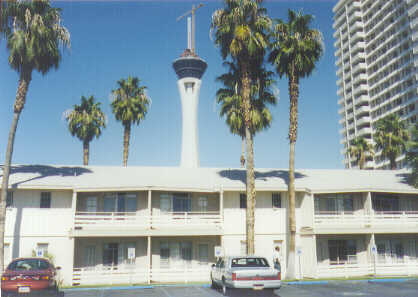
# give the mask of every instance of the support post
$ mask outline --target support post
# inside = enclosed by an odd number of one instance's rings
[[[151,236],[148,236],[147,245],[148,243],[147,250],[148,265],[148,269],[147,280],[148,284],[151,284],[151,275],[152,265],[152,261],[151,254],[152,256],[151,249]]]
[[[150,190],[148,190],[148,211],[149,221],[148,219],[149,224],[149,228],[152,229],[152,191]]]
[[[222,188],[220,191],[220,200],[219,198],[220,204],[220,210],[221,226],[223,230],[224,220],[224,198],[223,196],[224,192]]]

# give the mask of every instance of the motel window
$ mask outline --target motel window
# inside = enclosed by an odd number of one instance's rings
[[[135,212],[137,208],[137,199],[136,194],[118,193],[116,194],[109,194],[104,197],[104,211],[107,212]]]
[[[395,196],[388,194],[374,194],[372,197],[372,201],[373,209],[376,211],[399,211],[400,209],[399,204],[399,200],[397,196]]]
[[[189,194],[187,193],[174,193],[172,194],[161,194],[160,197],[160,211],[165,212],[190,212],[192,208],[191,207],[191,198]]]
[[[356,240],[328,240],[329,258],[331,264],[337,264],[352,263],[356,261]]]
[[[175,193],[172,198],[173,200],[172,204],[174,213],[175,212],[190,212],[191,210],[191,197],[186,193]]]
[[[168,268],[172,265],[173,266],[191,265],[192,255],[192,242],[187,241],[183,242],[160,242],[160,268]]]
[[[272,196],[272,207],[275,208],[279,208],[283,207],[281,205],[281,194],[279,193],[273,193]]]
[[[87,197],[86,206],[87,206],[86,208],[87,212],[96,212],[97,210],[97,197]]]
[[[202,212],[207,212],[208,208],[208,197],[199,197],[198,203],[199,211]]]
[[[202,264],[207,264],[209,260],[209,248],[208,244],[199,244],[199,263]]]
[[[6,207],[13,207],[13,192],[9,191],[7,193],[6,203]]]
[[[40,204],[40,208],[51,208],[51,192],[42,192],[41,195]]]
[[[243,209],[247,208],[247,199],[246,194],[240,194],[240,208]]]
[[[86,246],[84,252],[84,266],[87,267],[92,267],[96,265],[96,246]]]
[[[315,195],[314,205],[315,209],[315,213],[325,212],[329,213],[333,213],[337,214],[343,212],[352,212],[354,209],[354,203],[353,196],[349,194],[324,194],[322,195]]]
[[[118,243],[106,243],[105,245],[104,243],[103,258],[103,265],[111,266],[115,266],[118,265]]]

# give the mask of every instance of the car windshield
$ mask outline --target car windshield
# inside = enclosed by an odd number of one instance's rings
[[[20,260],[17,260],[9,264],[8,268],[7,269],[9,270],[16,271],[20,271],[41,270],[45,270],[49,268],[49,264],[47,261],[40,259],[24,259]]]
[[[269,267],[269,265],[266,259],[264,258],[235,258],[233,259],[232,260],[231,267]]]

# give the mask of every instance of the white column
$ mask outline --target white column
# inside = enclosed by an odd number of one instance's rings
[[[148,268],[148,272],[147,276],[148,280],[148,284],[152,283],[151,282],[151,278],[152,262],[151,244],[151,236],[148,236],[148,238],[147,245],[148,243],[147,250]]]
[[[220,204],[220,210],[221,222],[221,226],[223,230],[224,220],[224,201],[223,196],[224,192],[223,189],[221,189],[220,194],[220,200],[219,198]]]
[[[180,167],[195,168],[199,167],[198,140],[198,114],[197,112],[198,108],[201,80],[193,77],[186,77],[178,80],[178,87],[181,99],[182,109],[182,150]]]
[[[149,218],[148,223],[149,221],[149,228],[153,227],[152,226],[152,191],[150,190],[148,190],[148,212]]]

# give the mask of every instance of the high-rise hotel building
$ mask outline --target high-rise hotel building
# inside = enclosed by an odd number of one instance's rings
[[[335,49],[338,81],[339,111],[341,128],[340,133],[343,146],[344,162],[346,168],[357,168],[356,160],[351,160],[348,151],[351,141],[358,136],[363,136],[373,143],[373,135],[377,121],[390,114],[396,113],[410,125],[416,125],[418,109],[418,74],[417,70],[418,62],[418,2],[414,0],[339,0],[333,9],[334,13]],[[389,162],[381,158],[380,153],[376,152],[375,157],[369,156],[365,168],[385,168],[389,166]],[[399,169],[405,167],[403,155],[397,159]]]

